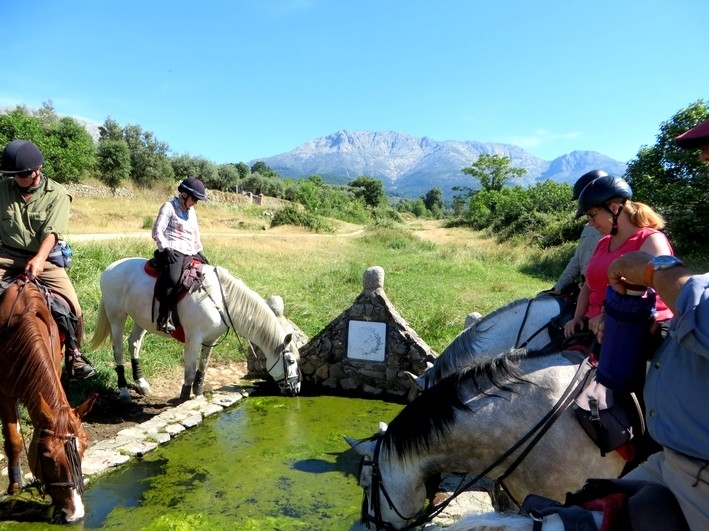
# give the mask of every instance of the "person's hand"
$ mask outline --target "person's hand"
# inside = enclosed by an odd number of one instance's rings
[[[617,293],[625,294],[627,289],[627,284],[644,285],[643,275],[648,262],[654,257],[647,253],[638,251],[622,255],[611,263],[608,269],[608,273],[609,283]]]
[[[583,323],[583,316],[578,316],[580,317],[575,317],[568,321],[564,326],[564,334],[566,338],[571,337],[576,331],[582,327]]]
[[[603,313],[588,320],[588,327],[595,335],[597,342],[601,345],[603,338],[605,321]]]
[[[40,260],[36,255],[27,262],[24,271],[30,281],[40,276],[44,269],[44,260]]]

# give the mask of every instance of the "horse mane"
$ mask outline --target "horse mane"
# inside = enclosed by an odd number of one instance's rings
[[[240,279],[233,276],[223,267],[215,266],[215,274],[223,292],[224,303],[227,307],[234,329],[238,333],[259,346],[265,353],[274,349],[276,345],[273,339],[278,337],[277,341],[282,341],[285,335],[284,331],[274,312],[260,295],[251,289]]]
[[[47,348],[47,341],[59,341],[58,336],[47,338],[47,331],[45,323],[53,323],[43,294],[34,285],[28,284],[20,294],[25,308],[17,307],[18,312],[11,319],[11,323],[1,323],[0,333],[6,348],[3,356],[8,365],[2,370],[2,377],[7,394],[19,397],[36,397],[41,393],[44,399],[51,405],[62,403],[63,392],[57,373],[57,363],[51,350]],[[4,307],[14,301],[4,296],[2,303]],[[51,378],[42,378],[37,375],[49,374]],[[2,311],[3,315],[9,315],[10,311]]]
[[[469,409],[465,402],[472,396],[469,392],[462,396],[463,384],[472,386],[474,393],[494,396],[494,389],[510,392],[515,390],[506,384],[525,381],[519,371],[519,363],[524,359],[539,356],[540,352],[523,349],[514,349],[499,355],[475,358],[471,365],[455,371],[430,388],[421,393],[415,400],[406,405],[390,424],[383,436],[387,447],[393,449],[399,457],[412,453],[422,453],[428,451],[432,442],[447,431],[454,423],[456,411]]]

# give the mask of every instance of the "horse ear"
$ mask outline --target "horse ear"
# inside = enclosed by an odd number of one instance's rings
[[[294,333],[290,332],[288,333],[287,333],[284,339],[284,344],[287,345],[291,343],[293,338],[293,334]]]
[[[87,400],[80,405],[75,408],[74,409],[75,414],[81,419],[85,418],[84,417],[91,409],[99,395],[99,392],[94,392]]]
[[[388,428],[388,424],[384,422],[380,421],[378,425],[378,436],[380,436],[384,435],[384,434]]]
[[[43,418],[43,424],[47,424],[49,425],[53,424],[54,420],[54,415],[52,410],[44,398],[41,393],[39,394],[40,400],[40,414]]]
[[[376,441],[359,441],[351,438],[345,435],[343,435],[344,438],[350,446],[352,448],[358,453],[363,456],[372,456],[376,445]]]

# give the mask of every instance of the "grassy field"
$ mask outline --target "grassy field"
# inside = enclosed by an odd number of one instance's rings
[[[262,207],[207,203],[197,204],[205,252],[211,263],[223,266],[263,296],[280,295],[285,303],[285,314],[311,338],[349,306],[362,290],[363,275],[368,266],[382,266],[385,272],[385,292],[402,316],[435,351],[440,352],[461,331],[466,316],[473,311],[486,313],[514,299],[532,295],[551,286],[564,262],[545,257],[522,246],[501,246],[465,228],[443,228],[442,222],[413,220],[403,225],[383,228],[357,226],[335,222],[336,233],[318,234],[294,227],[268,228],[270,218],[264,216]],[[130,256],[150,257],[155,249],[148,230],[160,205],[173,194],[170,190],[145,192],[133,191],[133,197],[92,198],[76,196],[73,203],[70,233],[67,238],[74,250],[74,265],[69,271],[86,315],[86,338],[92,337],[97,307],[101,297],[98,282],[101,271],[114,260]],[[181,343],[148,335],[143,345],[142,359],[146,376],[150,379],[166,367],[174,367],[182,362]],[[110,388],[116,386],[112,352],[107,344],[88,355],[99,371],[98,377]],[[245,341],[230,334],[215,350],[213,359],[245,359]],[[90,234],[103,234],[102,239],[91,239]]]

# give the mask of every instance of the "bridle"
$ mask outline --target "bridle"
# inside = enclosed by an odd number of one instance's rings
[[[299,382],[301,381],[301,374],[299,368],[296,376],[288,377],[288,367],[296,361],[288,345],[282,344],[278,358],[267,370],[270,376],[272,370],[277,366],[279,362],[282,363],[283,374],[283,378],[278,380],[274,378],[274,380],[282,391],[291,396],[296,395]],[[226,320],[220,309],[219,313],[222,320],[225,324],[233,330],[236,330],[231,316],[227,304],[223,304],[223,308]],[[225,302],[226,298],[221,281],[218,274],[218,270],[214,267],[214,272],[219,286],[221,298]]]
[[[45,428],[40,431],[50,437],[64,440],[64,449],[69,463],[70,481],[64,482],[55,482],[45,483],[45,487],[76,489],[79,495],[82,495],[84,491],[84,484],[80,458],[78,448],[78,438],[73,434],[69,434],[59,435],[49,429]],[[47,476],[42,468],[42,462],[37,456],[42,474],[43,478]]]
[[[279,380],[274,379],[274,380],[282,391],[288,395],[292,396],[297,394],[297,390],[298,384],[301,380],[300,370],[297,371],[297,376],[288,377],[288,367],[296,362],[296,361],[288,345],[283,344],[281,351],[278,357],[271,366],[266,369],[270,376],[272,370],[277,366],[279,362],[282,363],[283,378]]]
[[[361,458],[359,476],[361,477],[363,466],[372,466],[370,490],[371,494],[371,504],[365,488],[364,489],[361,513],[361,522],[365,525],[373,524],[377,530],[396,531],[391,523],[383,520],[381,512],[381,496],[383,495],[392,510],[404,521],[408,522],[402,530],[409,530],[426,522],[442,512],[447,505],[463,492],[471,487],[510,457],[521,448],[521,452],[499,477],[495,480],[515,504],[521,506],[506,487],[503,482],[521,463],[552,425],[571,404],[578,394],[595,375],[595,369],[587,367],[583,360],[572,380],[550,411],[523,436],[480,473],[466,483],[462,480],[451,496],[430,510],[420,511],[409,517],[402,515],[384,486],[379,465],[380,448],[384,437],[377,437],[372,459]],[[368,509],[371,505],[374,514],[370,515]]]
[[[367,488],[363,489],[363,496],[361,512],[361,520],[362,524],[368,527],[370,523],[375,526],[377,530],[396,531],[392,524],[384,520],[381,513],[381,496],[385,497],[390,509],[394,511],[398,517],[407,522],[412,519],[416,518],[412,524],[408,524],[404,529],[408,529],[423,522],[427,519],[427,515],[423,515],[418,518],[420,511],[413,515],[408,517],[401,514],[383,484],[383,480],[379,466],[379,458],[380,450],[383,438],[375,436],[376,440],[373,456],[371,460],[367,459],[363,456],[360,463],[359,477],[362,471],[365,466],[372,466],[370,490],[371,492],[371,504],[367,492]],[[374,514],[370,515],[368,508],[372,507]]]

